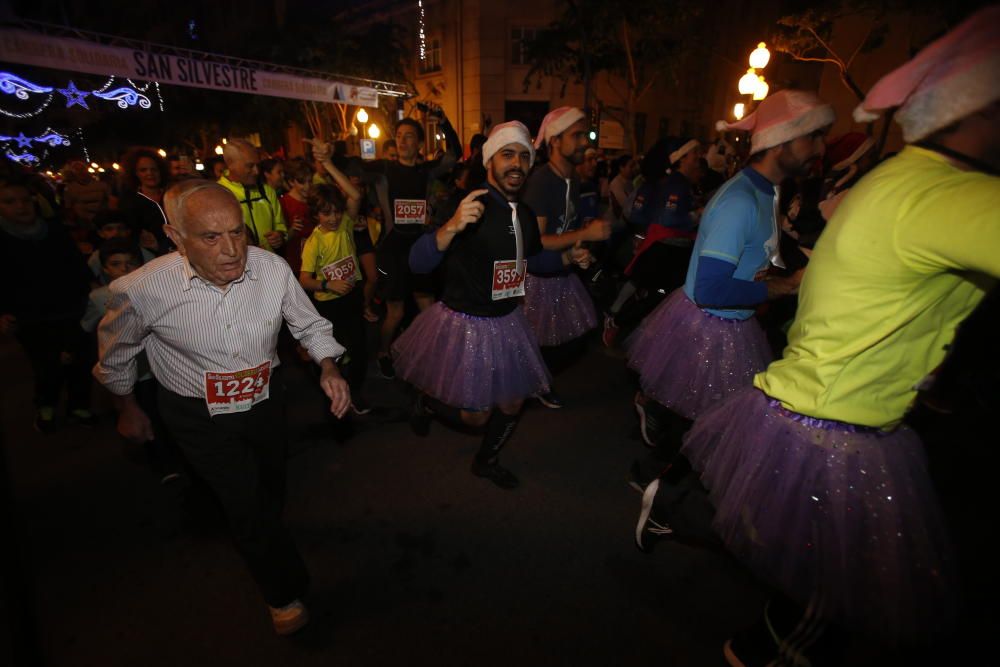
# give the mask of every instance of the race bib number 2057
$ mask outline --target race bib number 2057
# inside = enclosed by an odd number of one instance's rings
[[[425,224],[426,209],[426,200],[404,199],[396,199],[394,203],[395,209],[394,221],[396,225],[421,225]]]

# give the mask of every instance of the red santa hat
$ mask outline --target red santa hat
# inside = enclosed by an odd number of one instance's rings
[[[865,99],[854,111],[854,118],[859,122],[870,122],[878,118],[883,110],[899,106],[895,119],[902,127],[904,141],[913,143],[995,102],[1000,96],[1000,15],[1000,5],[994,4],[975,13],[954,29],[929,45],[908,62],[882,78],[869,92]]]
[[[520,122],[515,120],[499,124],[493,128],[487,140],[483,145],[482,152],[484,166],[488,166],[490,158],[499,150],[508,144],[518,144],[527,148],[530,153],[530,165],[534,165],[535,151],[528,128]]]
[[[715,127],[720,132],[730,130],[742,130],[751,132],[751,154],[773,147],[827,126],[834,122],[835,116],[832,107],[810,92],[795,90],[782,90],[764,99],[754,111],[741,120],[733,123],[719,120]]]
[[[535,147],[540,148],[548,143],[550,139],[559,135],[579,120],[585,119],[585,114],[580,108],[565,106],[556,109],[548,113],[543,120],[538,134],[535,140]]]
[[[874,140],[863,133],[857,132],[850,132],[828,142],[824,158],[829,169],[836,172],[848,168],[868,152],[874,145]]]

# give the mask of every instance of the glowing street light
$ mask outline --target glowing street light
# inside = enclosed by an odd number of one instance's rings
[[[113,163],[112,164],[112,168],[116,171],[120,170],[120,166],[119,163],[115,162]]]
[[[92,169],[96,169],[99,167],[98,163],[94,162],[91,162],[90,167],[94,168]]]
[[[374,123],[369,126],[367,131],[368,135],[371,139],[378,139],[381,133],[380,128]]]
[[[223,145],[216,145],[214,149],[214,153],[217,155],[223,155],[224,150],[222,146]]]
[[[750,53],[749,60],[749,64],[751,68],[758,69],[762,69],[766,67],[770,58],[770,53],[767,49],[764,42],[760,42],[755,50]]]
[[[758,85],[758,76],[753,68],[747,70],[746,74],[741,77],[738,84],[738,90],[741,95],[749,95],[754,93]]]
[[[753,92],[753,100],[757,101],[765,99],[769,91],[769,86],[766,82],[763,76],[760,76],[755,89]]]
[[[734,105],[733,112],[734,117],[736,120],[740,120],[744,117],[745,111],[745,103],[737,103]]]
[[[364,108],[362,108],[357,111],[356,117],[357,121],[363,124],[369,120],[369,116]]]
[[[168,155],[167,154],[165,150],[161,148],[162,149],[158,149],[157,152],[160,156],[160,157],[164,158]]]

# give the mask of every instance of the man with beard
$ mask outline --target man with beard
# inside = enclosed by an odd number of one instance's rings
[[[535,157],[528,129],[516,120],[496,126],[483,148],[483,160],[487,170],[487,187],[474,190],[462,201],[454,216],[434,233],[424,235],[412,248],[409,260],[414,273],[428,273],[443,263],[447,281],[440,301],[421,313],[392,347],[399,376],[420,390],[411,424],[418,435],[427,436],[431,415],[467,427],[486,428],[470,472],[508,490],[519,485],[516,476],[498,464],[498,454],[515,429],[524,398],[549,389],[548,373],[535,340],[517,300],[525,294],[526,260],[543,250],[535,215],[516,198]],[[564,252],[561,261],[570,262],[569,252]]]
[[[410,272],[408,260],[410,249],[424,231],[430,219],[429,190],[431,184],[452,169],[459,156],[461,142],[451,125],[440,110],[429,111],[440,119],[439,127],[445,135],[448,153],[441,159],[420,162],[419,153],[424,144],[425,134],[423,126],[413,118],[405,118],[397,124],[395,135],[397,159],[385,159],[365,163],[364,168],[369,178],[374,180],[374,187],[384,216],[383,231],[377,250],[377,262],[380,286],[386,302],[386,315],[381,327],[380,344],[377,359],[380,374],[389,380],[395,377],[390,355],[391,343],[403,319],[406,298],[412,296],[421,312],[430,306],[434,297],[433,282],[429,276],[416,276]]]
[[[611,226],[608,220],[594,219],[581,229],[580,184],[575,167],[584,163],[589,141],[587,136],[588,124],[584,112],[575,107],[562,107],[549,113],[544,119],[535,142],[535,148],[547,147],[549,162],[532,173],[526,185],[523,200],[537,216],[544,251],[529,262],[525,289],[524,312],[543,350],[549,369],[557,372],[582,353],[585,343],[583,335],[597,326],[596,312],[590,296],[570,265],[589,266],[591,259],[589,251],[582,247],[582,242],[603,241],[610,236]],[[562,408],[562,401],[553,391],[536,397],[548,408]],[[568,249],[573,262],[563,261]]]
[[[786,278],[768,278],[769,265],[783,266],[777,251],[780,229],[775,219],[778,197],[776,184],[807,171],[813,161],[824,154],[824,134],[835,118],[832,108],[810,92],[785,90],[766,98],[754,112],[736,124],[719,123],[719,129],[752,131],[750,164],[725,184],[706,206],[693,249],[684,287],[675,291],[643,321],[626,343],[630,367],[638,372],[641,388],[634,400],[645,445],[659,449],[659,459],[670,460],[679,448],[683,434],[701,412],[739,389],[750,385],[754,375],[764,369],[773,357],[765,333],[754,317],[756,305],[797,291],[802,272]],[[648,485],[636,538],[641,544],[642,529],[658,485]],[[670,474],[679,474],[686,464],[676,460]]]
[[[903,421],[924,379],[947,355],[957,329],[1000,277],[1000,91],[995,84],[1000,63],[1000,5],[982,9],[875,84],[853,114],[856,120],[870,122],[894,107],[907,147],[860,179],[836,210],[812,254],[784,356],[755,377],[752,384],[700,416],[684,443],[684,451],[708,488],[715,511],[712,526],[729,551],[777,590],[754,629],[735,638],[725,649],[729,664],[842,664],[843,630],[912,654],[882,657],[881,664],[918,664],[929,653],[949,664],[975,663],[978,618],[987,607],[968,607],[959,620],[958,565],[947,528],[981,526],[965,520],[946,525],[921,437]],[[939,441],[968,449],[997,441],[995,426],[983,432],[980,444],[944,430]],[[982,577],[970,576],[964,587],[985,602]],[[819,646],[824,623],[842,631]],[[964,513],[977,506],[952,500]]]

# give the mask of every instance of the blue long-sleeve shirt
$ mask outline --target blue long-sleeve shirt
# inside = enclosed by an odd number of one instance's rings
[[[698,233],[684,288],[686,295],[710,314],[729,319],[747,319],[753,315],[753,306],[766,300],[766,284],[754,278],[766,268],[777,246],[778,236],[774,213],[775,187],[752,167],[747,167],[723,185],[706,207]]]

